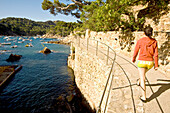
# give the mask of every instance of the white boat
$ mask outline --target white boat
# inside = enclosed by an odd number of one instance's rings
[[[34,46],[30,43],[29,42],[30,47],[32,47]]]
[[[6,42],[2,43],[0,44],[2,45],[11,45],[11,42],[5,43]]]
[[[23,41],[18,41],[18,43],[23,43]]]
[[[22,37],[20,37],[19,40],[22,40]]]
[[[2,38],[4,39],[8,39],[10,37],[5,36],[7,37]]]
[[[37,39],[37,37],[32,37],[35,39]]]
[[[15,45],[13,46],[10,47],[12,48],[17,48],[19,46]]]
[[[10,38],[6,39],[6,41],[13,41],[15,39],[11,39]]]

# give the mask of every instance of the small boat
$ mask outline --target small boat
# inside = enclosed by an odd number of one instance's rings
[[[20,37],[19,40],[22,40],[22,37]]]
[[[5,43],[6,42],[2,43],[0,44],[2,45],[11,45],[11,42]]]
[[[7,41],[14,41],[14,39],[12,39],[8,38],[8,39],[5,40]]]
[[[34,46],[30,43],[28,43],[24,46],[27,47],[32,47]]]
[[[12,48],[17,48],[19,46],[15,45],[13,46],[10,47]]]
[[[18,43],[23,43],[23,41],[18,41]]]
[[[8,39],[10,37],[5,36],[7,37],[2,38],[4,39]]]
[[[28,44],[26,44],[25,47],[30,47],[30,45]]]
[[[30,43],[29,42],[30,47],[32,47],[34,46]]]

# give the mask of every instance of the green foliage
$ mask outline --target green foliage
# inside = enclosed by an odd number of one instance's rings
[[[4,28],[0,28],[0,32],[3,29],[3,30],[5,29],[5,32],[11,31],[12,35],[15,35],[13,34],[18,35],[42,35],[46,33],[46,30],[50,28],[50,25],[54,25],[56,24],[51,21],[43,22],[36,22],[28,19],[22,18],[16,18],[10,17],[8,18],[2,19],[1,18],[0,23],[3,27],[4,26],[6,27]],[[3,32],[1,32],[1,35],[6,34]]]
[[[81,25],[81,24],[73,22],[67,22],[59,21],[58,23],[57,21],[55,28],[54,27],[56,34],[57,34],[64,37],[70,34],[70,32],[71,32],[78,27],[82,26]]]
[[[70,34],[70,32],[71,32],[78,27],[80,27],[83,25],[78,23],[72,22],[55,21],[37,22],[28,19],[22,18],[16,18],[8,17],[10,18],[1,19],[0,22],[0,35],[30,35],[28,36],[42,35],[48,33],[55,35],[55,34],[63,36],[66,36]]]
[[[70,6],[70,4],[66,4],[62,2],[59,2],[62,0],[58,1],[60,0],[54,0],[54,2],[52,2],[49,0],[44,0],[42,3],[42,9],[45,10],[49,10],[51,14],[57,15],[59,13],[67,15],[72,15],[78,18],[80,18],[80,11],[82,8],[83,4],[87,4],[89,3],[83,0],[78,0],[74,1],[76,2],[75,4],[71,4]],[[71,0],[66,0],[69,1]]]
[[[54,2],[53,3],[48,0],[44,0],[42,4],[43,9],[46,10],[50,10],[51,13],[55,15],[59,13],[67,15],[70,14],[77,17],[78,18],[83,22],[83,29],[90,29],[94,31],[105,31],[122,30],[125,32],[130,30],[131,31],[137,31],[142,30],[146,19],[147,18],[153,19],[156,23],[158,23],[161,16],[168,13],[169,9],[168,4],[169,4],[169,0],[92,0],[88,1],[84,0],[67,0],[68,4],[64,3],[63,4],[61,0],[54,0]],[[139,6],[137,5],[142,5],[146,7],[140,8],[137,12],[133,12],[132,6]]]

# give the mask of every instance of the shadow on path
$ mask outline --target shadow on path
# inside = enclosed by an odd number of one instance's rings
[[[161,84],[163,83],[152,85],[154,86],[161,85],[161,87],[157,90],[159,91],[155,92],[154,91],[151,86],[152,86],[149,82],[147,78],[146,79],[148,83],[147,87],[148,86],[149,86],[152,92],[152,95],[148,98],[148,102],[152,100],[153,99],[155,99],[162,113],[164,113],[164,112],[157,98],[161,93],[165,92],[165,90],[169,89],[169,83],[168,84]],[[168,81],[170,80],[165,80],[159,79],[156,81],[167,81],[170,82]],[[167,86],[164,86],[165,85]]]
[[[159,89],[151,95],[148,99],[148,101],[154,100],[153,99],[158,97],[159,96],[164,92],[169,89],[170,89],[170,80],[160,80],[160,79],[157,81],[166,81],[166,83],[162,83],[152,84],[146,84],[146,86],[159,86],[160,85]]]
[[[130,84],[132,85],[128,85],[120,87],[112,88],[112,90],[115,90],[125,88],[130,87],[135,85],[137,84]]]

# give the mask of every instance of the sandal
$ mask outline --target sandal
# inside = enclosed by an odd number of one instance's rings
[[[139,99],[143,102],[146,103],[147,101],[147,99],[143,99],[140,95]]]
[[[137,84],[136,82],[137,86],[140,86],[140,79],[137,79]]]

